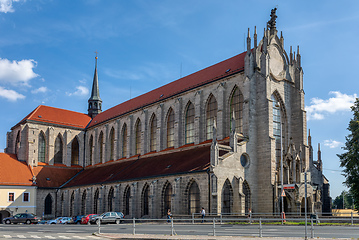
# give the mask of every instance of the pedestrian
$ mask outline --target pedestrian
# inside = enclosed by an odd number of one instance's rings
[[[167,214],[167,219],[168,219],[167,221],[168,223],[172,220],[170,220],[172,217],[171,211],[172,210],[168,209]]]
[[[249,208],[248,215],[249,222],[251,225],[251,221],[252,213],[251,208]]]
[[[202,206],[202,209],[200,213],[201,213],[202,219],[202,224],[204,222],[205,214],[205,210]]]

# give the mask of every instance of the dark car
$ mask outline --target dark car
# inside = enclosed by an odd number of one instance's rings
[[[97,224],[100,220],[101,223],[114,223],[119,224],[124,217],[124,214],[121,212],[106,212],[95,218]]]
[[[14,224],[21,223],[31,224],[32,223],[37,223],[41,220],[34,215],[35,214],[24,213],[20,213],[18,214],[17,214],[12,217],[8,217],[3,219],[3,221],[5,224],[9,224],[14,223]]]
[[[69,223],[72,224],[81,224],[81,219],[86,215],[77,215],[79,216],[72,217],[72,218]]]

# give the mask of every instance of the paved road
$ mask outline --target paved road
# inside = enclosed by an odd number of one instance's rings
[[[0,239],[63,239],[100,239],[92,234],[98,231],[97,225],[24,225],[0,225]],[[359,238],[359,226],[315,226],[314,233],[314,238]],[[215,232],[216,236],[230,236],[259,237],[259,225],[254,224],[250,225],[230,225],[224,224],[215,226]],[[304,226],[262,225],[262,237],[281,237],[285,238],[294,237],[299,237],[303,238],[305,234]],[[213,225],[209,223],[203,224],[174,224],[174,234],[180,235],[192,235],[209,236],[213,235]],[[140,234],[171,235],[171,224],[157,224],[143,223],[141,224],[136,224],[135,233]],[[133,224],[110,224],[101,226],[101,233],[118,235],[121,234],[133,234]],[[310,226],[308,226],[308,239],[311,235]]]

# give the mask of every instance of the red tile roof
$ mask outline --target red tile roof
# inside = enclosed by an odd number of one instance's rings
[[[43,166],[38,166],[33,168],[34,175],[36,176],[36,185],[41,188],[56,188],[61,186],[71,179],[73,177],[82,170],[82,168],[76,167],[63,167],[47,165],[41,165]]]
[[[195,147],[188,149],[178,149],[169,151],[163,154],[155,154],[140,156],[131,160],[121,160],[108,163],[94,167],[88,167],[82,172],[67,184],[64,187],[69,187],[87,185],[124,181],[137,179],[150,178],[160,176],[194,172],[207,170],[210,165],[210,145],[206,144],[207,145],[198,145]]]
[[[16,155],[14,154],[0,153],[0,185],[10,185],[29,186],[33,185],[32,183],[32,179],[33,175],[32,175],[30,167],[24,162],[20,161],[18,161]]]
[[[60,125],[68,127],[82,128],[83,130],[87,126],[91,119],[88,115],[81,113],[76,112],[57,108],[41,105],[40,105],[17,124],[13,128],[27,121],[34,121]]]
[[[242,71],[244,70],[244,60],[246,52],[240,54],[216,64],[165,85],[132,99],[113,107],[97,115],[89,125],[91,127],[118,116],[164,99],[200,86],[222,78]]]

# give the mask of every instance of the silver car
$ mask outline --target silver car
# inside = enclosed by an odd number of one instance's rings
[[[124,214],[121,212],[106,212],[100,215],[101,216],[96,217],[96,222],[97,224],[102,223],[114,223],[119,224],[124,217]]]

